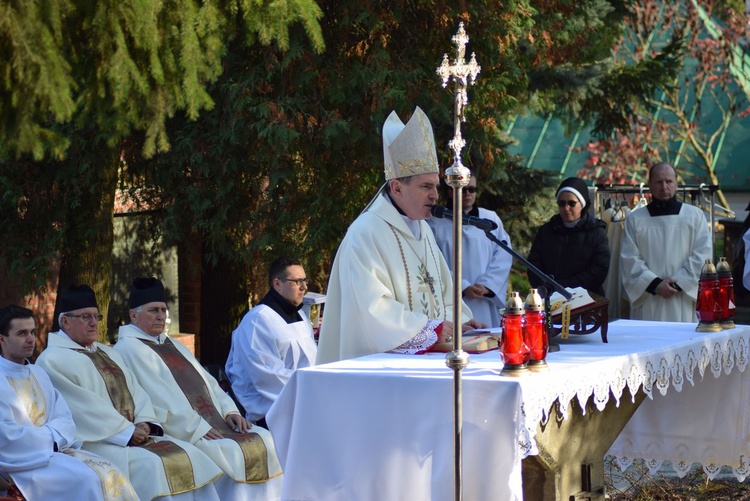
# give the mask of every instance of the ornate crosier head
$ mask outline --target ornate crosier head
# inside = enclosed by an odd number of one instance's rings
[[[467,89],[468,85],[474,84],[481,68],[476,61],[474,52],[469,62],[465,62],[465,49],[469,39],[464,29],[464,25],[460,22],[457,34],[451,38],[456,48],[456,59],[450,64],[448,53],[444,55],[442,63],[437,69],[437,73],[442,79],[442,85],[446,88],[450,78],[454,80],[455,98],[454,137],[449,141],[449,145],[454,155],[454,163],[446,172],[446,180],[449,185],[455,187],[462,187],[468,184],[470,172],[461,162],[461,151],[465,145],[465,141],[462,137],[461,130],[461,122],[465,122],[465,107],[468,103],[468,96]]]

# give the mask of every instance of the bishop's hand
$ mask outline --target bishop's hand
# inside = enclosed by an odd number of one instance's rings
[[[487,327],[487,325],[474,319],[472,319],[467,322],[463,324],[462,325],[462,332],[464,332],[475,329],[482,329]]]

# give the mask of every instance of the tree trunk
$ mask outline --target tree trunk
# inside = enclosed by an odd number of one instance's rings
[[[204,261],[201,288],[201,295],[200,360],[203,365],[217,363],[223,366],[228,355],[231,344],[231,335],[244,314],[248,311],[247,270],[237,264],[222,260],[213,265]]]
[[[62,250],[59,280],[59,291],[70,284],[88,284],[96,294],[99,311],[104,317],[105,321],[99,323],[99,342],[112,343],[116,334],[117,325],[109,325],[110,285],[112,264],[114,203],[120,162],[120,148],[102,148],[97,157],[100,163],[87,170],[88,176],[74,184],[77,188],[66,200],[67,217],[65,223],[65,242]],[[73,154],[65,162],[81,161]],[[59,312],[56,307],[54,328],[59,328],[56,323]]]

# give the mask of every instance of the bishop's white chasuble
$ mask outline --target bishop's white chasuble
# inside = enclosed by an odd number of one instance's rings
[[[317,364],[393,350],[407,343],[420,344],[420,338],[426,337],[442,320],[452,320],[452,281],[449,269],[426,222],[418,220],[420,239],[416,238],[394,206],[383,196],[378,196],[369,209],[358,217],[349,228],[338,250],[329,281],[318,349]],[[461,324],[471,319],[471,310],[463,304]]]

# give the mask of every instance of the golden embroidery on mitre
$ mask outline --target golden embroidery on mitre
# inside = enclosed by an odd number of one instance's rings
[[[384,172],[386,180],[407,177],[420,174],[439,172],[433,131],[428,118],[420,108],[416,107],[409,122],[405,124],[399,119],[395,111],[390,114],[383,125]]]

